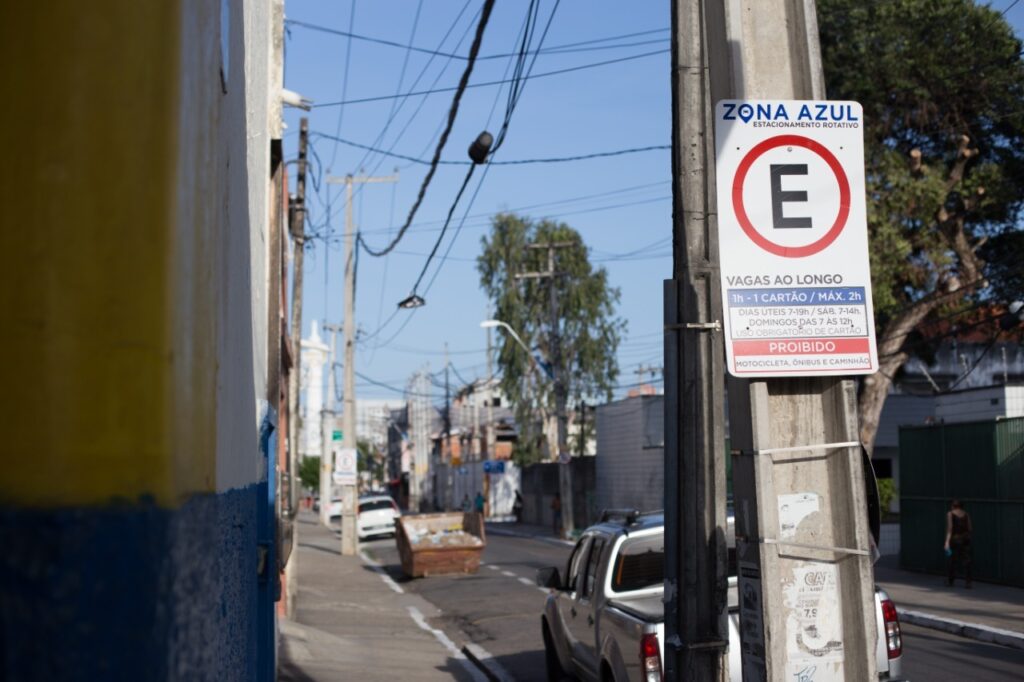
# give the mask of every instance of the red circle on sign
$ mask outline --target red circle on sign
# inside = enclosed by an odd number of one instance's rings
[[[735,214],[741,228],[752,241],[766,251],[779,256],[792,258],[805,257],[818,253],[830,245],[843,230],[849,217],[851,192],[848,179],[838,159],[825,147],[816,141],[802,136],[794,135],[781,135],[764,140],[749,151],[739,164],[734,178],[732,190],[732,201]],[[838,181],[840,193],[838,214],[834,223],[825,235],[816,241],[802,246],[784,246],[771,241],[756,230],[746,212],[743,202],[743,186],[746,176],[754,161],[766,152],[781,146],[799,146],[818,154],[830,167]]]

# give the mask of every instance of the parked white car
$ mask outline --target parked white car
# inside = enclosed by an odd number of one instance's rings
[[[396,530],[396,519],[401,515],[398,506],[390,496],[384,495],[372,495],[360,498],[358,503],[357,524],[357,534],[360,540],[379,535],[393,535]]]
[[[360,497],[358,501],[357,518],[357,537],[362,540],[381,535],[393,535],[396,531],[396,519],[401,515],[398,506],[390,496],[381,494],[373,494]],[[331,523],[340,524],[343,509],[342,502],[340,498],[331,501],[329,509]]]

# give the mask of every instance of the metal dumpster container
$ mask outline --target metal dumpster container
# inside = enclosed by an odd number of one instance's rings
[[[486,545],[483,518],[481,514],[473,512],[452,512],[403,516],[397,519],[396,540],[403,572],[412,577],[458,573],[474,573],[478,570],[483,549]]]

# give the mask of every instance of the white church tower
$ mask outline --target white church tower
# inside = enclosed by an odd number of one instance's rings
[[[300,423],[301,427],[299,453],[301,457],[320,457],[322,449],[321,424],[321,412],[323,405],[323,371],[328,359],[329,348],[320,338],[317,320],[312,320],[310,337],[301,340],[301,360],[302,374],[300,378]]]

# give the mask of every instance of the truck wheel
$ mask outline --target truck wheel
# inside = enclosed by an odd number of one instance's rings
[[[548,682],[564,682],[562,681],[570,678],[563,668],[558,657],[553,639],[546,621],[544,621],[542,629],[545,652],[545,663]]]

